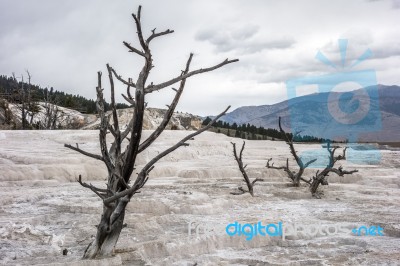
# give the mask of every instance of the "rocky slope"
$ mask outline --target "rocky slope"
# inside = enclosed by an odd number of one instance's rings
[[[188,113],[177,112],[173,114],[173,115],[166,128],[166,129],[185,130],[195,130],[200,128],[202,121],[201,117],[193,115]],[[166,109],[150,108],[145,109],[144,122],[144,129],[149,130],[156,129],[158,125],[162,122]],[[133,114],[133,108],[126,109],[122,109],[118,110],[119,123],[121,128],[126,128]],[[100,124],[100,120],[98,117],[96,120],[83,126],[82,129],[98,129]]]
[[[60,117],[59,121],[61,129],[98,129],[101,121],[97,115],[89,114],[83,114],[75,110],[62,107],[58,107],[60,110]],[[2,104],[0,104],[0,129],[7,129],[20,128],[21,124],[21,112],[16,104],[9,104],[2,100]],[[201,117],[187,113],[177,112],[173,114],[173,115],[166,129],[185,130],[195,130],[201,127],[202,119]],[[145,110],[144,123],[144,129],[151,130],[156,128],[161,122],[166,111],[165,109],[152,108],[148,108]],[[118,114],[121,128],[125,128],[133,114],[133,109],[131,108],[118,110]],[[34,116],[32,120],[33,124],[45,121],[45,111],[42,103],[39,103],[40,112]],[[30,120],[30,116],[28,116],[27,120]],[[109,111],[108,114],[112,114]]]

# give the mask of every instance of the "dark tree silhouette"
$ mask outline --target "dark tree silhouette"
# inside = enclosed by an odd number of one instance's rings
[[[340,176],[343,176],[347,174],[352,174],[358,172],[358,170],[353,170],[349,171],[343,170],[343,169],[342,165],[337,168],[333,167],[338,161],[347,159],[346,158],[346,152],[347,148],[344,148],[343,151],[342,155],[335,156],[335,152],[339,147],[340,146],[335,146],[331,147],[330,142],[328,142],[326,147],[329,154],[329,161],[326,167],[321,171],[317,171],[310,185],[310,188],[312,195],[318,198],[320,197],[318,193],[317,192],[319,185],[328,185],[328,183],[326,177],[332,172]]]
[[[154,166],[160,159],[182,146],[189,146],[187,142],[197,135],[205,131],[227,111],[229,107],[215,118],[206,126],[187,136],[149,161],[136,175],[134,182],[130,182],[138,154],[147,149],[160,135],[167,125],[173,113],[183,91],[187,78],[197,74],[208,72],[237,61],[227,59],[222,62],[211,67],[189,71],[193,53],[189,56],[184,69],[178,76],[160,84],[147,83],[148,76],[153,67],[153,62],[150,44],[156,38],[173,33],[172,29],[161,32],[152,31],[150,36],[146,39],[142,33],[141,14],[141,7],[139,6],[137,14],[131,14],[136,24],[137,34],[141,48],[137,49],[127,42],[123,42],[129,51],[140,56],[145,61],[135,83],[131,78],[127,79],[122,78],[112,67],[107,64],[107,69],[111,92],[111,116],[106,115],[102,84],[102,73],[98,71],[97,102],[97,110],[101,119],[99,134],[99,140],[101,148],[101,155],[94,154],[84,151],[77,146],[65,144],[66,147],[103,162],[106,166],[108,171],[107,187],[101,188],[83,182],[80,176],[78,181],[81,185],[91,190],[100,197],[103,203],[103,211],[96,235],[85,251],[84,258],[94,258],[102,256],[108,256],[112,254],[122,229],[125,215],[125,208],[133,196],[145,185]],[[142,134],[146,95],[170,86],[179,82],[179,88],[174,90],[176,94],[166,113],[161,123],[148,138],[142,141]],[[126,130],[120,130],[115,99],[114,78],[127,86],[125,98],[134,108],[134,113]],[[106,136],[109,132],[114,140],[112,144],[108,146]],[[128,142],[126,146],[122,145],[124,140]],[[133,87],[135,93],[130,93]]]
[[[256,182],[259,181],[263,181],[263,179],[256,178],[256,179],[251,182],[249,178],[245,169],[246,169],[247,165],[244,165],[243,162],[242,157],[245,146],[245,142],[244,140],[240,151],[238,154],[236,147],[236,143],[231,142],[231,143],[233,147],[233,152],[235,160],[237,163],[240,171],[242,175],[247,186],[248,190],[243,189],[242,187],[238,187],[239,192],[231,192],[231,194],[236,195],[240,195],[249,192],[254,197],[254,193],[253,188]]]
[[[314,159],[309,161],[305,163],[302,160],[298,155],[297,152],[294,147],[293,140],[293,138],[298,134],[293,134],[292,137],[283,130],[281,123],[281,117],[279,117],[279,127],[280,131],[284,137],[286,144],[288,144],[290,151],[294,158],[299,168],[297,172],[290,169],[289,166],[289,159],[287,158],[285,166],[282,166],[276,167],[273,162],[271,166],[270,164],[270,160],[271,162],[272,158],[267,160],[267,164],[266,166],[267,168],[276,169],[281,169],[285,171],[292,182],[294,186],[299,186],[302,179],[304,181],[308,183],[312,182],[310,181],[305,180],[302,176],[306,168],[311,164],[317,160],[318,159]]]

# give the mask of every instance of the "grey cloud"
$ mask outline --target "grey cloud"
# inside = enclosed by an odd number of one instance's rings
[[[295,43],[295,41],[291,38],[287,38],[283,38],[270,41],[251,41],[242,43],[238,45],[234,44],[230,45],[231,49],[235,51],[239,54],[251,54],[263,51],[264,50],[282,49],[286,49],[292,47]]]
[[[214,43],[218,44],[218,40],[222,39],[221,38],[233,40],[242,40],[247,39],[252,37],[259,31],[259,27],[255,25],[245,25],[247,26],[235,29],[220,30],[222,29],[217,30],[213,28],[209,28],[200,30],[196,35],[195,37],[197,40],[204,41],[209,41],[214,44]]]
[[[373,56],[374,59],[383,59],[393,57],[399,57],[400,55],[400,44],[398,43],[392,43],[394,44],[384,45],[386,46],[380,45],[372,48]]]
[[[400,0],[392,0],[392,7],[395,9],[400,9]]]
[[[372,38],[371,34],[357,32],[359,33],[350,35],[349,35],[347,48],[346,53],[346,60],[349,64],[352,61],[356,60],[368,49],[370,49],[372,53],[371,59],[383,59],[391,57],[396,57],[400,55],[400,44],[396,41],[398,36],[386,36],[385,40],[376,39]],[[320,51],[326,55],[331,61],[335,63],[339,63],[340,59],[340,52],[339,47],[337,41],[333,41],[326,44]]]
[[[259,26],[255,25],[246,25],[248,26],[244,27],[232,31],[231,35],[234,40],[245,40],[250,38],[257,34],[259,31]]]
[[[295,39],[288,37],[283,37],[271,40],[264,41],[262,37],[256,37],[256,35],[259,31],[259,27],[250,25],[245,27],[244,27],[230,31],[226,30],[216,30],[210,29],[199,31],[195,36],[197,40],[202,41],[207,41],[211,43],[214,47],[216,52],[226,52],[233,51],[239,54],[250,54],[260,52],[264,50],[273,49],[284,49],[292,47],[295,43]]]
[[[195,36],[196,40],[203,41],[207,41],[211,43],[215,48],[216,52],[226,52],[230,51],[235,50],[237,46],[241,46],[241,44],[251,38],[259,31],[258,26],[248,25],[248,26],[236,29],[229,30],[225,30],[205,29],[198,32]]]
[[[392,8],[397,9],[399,9],[400,7],[400,0],[391,0],[392,4]],[[368,2],[382,2],[387,1],[389,0],[365,0]]]

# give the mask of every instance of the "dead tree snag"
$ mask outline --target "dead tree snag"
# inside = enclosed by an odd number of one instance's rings
[[[292,171],[289,167],[289,159],[287,158],[285,166],[276,167],[273,162],[270,166],[270,164],[272,160],[272,158],[268,159],[266,167],[268,168],[275,169],[281,169],[285,171],[292,182],[294,186],[299,186],[301,180],[305,182],[310,184],[312,180],[307,180],[302,177],[303,174],[306,168],[311,164],[317,160],[318,159],[313,159],[305,163],[302,160],[298,155],[297,152],[294,147],[293,140],[298,133],[293,134],[290,138],[289,134],[284,131],[281,124],[281,117],[279,117],[279,128],[284,138],[284,140],[289,147],[290,151],[294,158],[299,168],[300,169],[296,172],[297,171]]]
[[[286,160],[286,165],[277,167],[270,163],[272,158],[267,160],[267,168],[275,169],[284,170],[292,181],[295,186],[299,186],[301,180],[305,182],[310,185],[310,190],[313,196],[318,198],[320,197],[317,191],[319,185],[328,185],[326,177],[332,172],[340,176],[343,176],[347,174],[352,174],[359,171],[357,170],[353,170],[349,171],[343,170],[342,166],[335,168],[334,166],[338,161],[346,159],[346,152],[347,148],[343,148],[343,154],[335,156],[335,152],[340,146],[331,146],[330,141],[326,145],[326,149],[327,147],[329,161],[326,167],[321,171],[318,170],[313,178],[308,180],[302,177],[305,169],[318,159],[313,159],[304,164],[301,159],[298,155],[294,147],[293,140],[297,134],[295,134],[290,138],[288,134],[284,131],[281,125],[281,119],[279,116],[279,128],[284,138],[285,142],[289,145],[290,151],[293,156],[299,167],[299,171],[291,171],[289,167],[289,159]]]
[[[107,186],[103,189],[84,182],[79,178],[78,182],[83,186],[93,191],[103,202],[103,211],[100,222],[97,228],[97,234],[84,253],[84,258],[88,259],[111,255],[117,242],[123,226],[126,206],[133,196],[145,185],[154,166],[160,159],[182,146],[188,146],[187,141],[211,127],[211,125],[227,112],[227,108],[206,126],[184,138],[173,146],[162,152],[152,159],[136,174],[134,181],[130,182],[138,154],[146,149],[158,138],[165,128],[172,115],[184,89],[186,79],[194,75],[212,71],[230,63],[237,62],[237,59],[224,61],[212,67],[190,71],[190,66],[193,54],[189,56],[184,69],[178,76],[160,84],[147,83],[150,71],[154,68],[150,45],[156,38],[173,33],[172,29],[161,32],[152,31],[150,36],[146,39],[143,34],[141,20],[141,7],[139,6],[137,14],[132,14],[136,27],[137,35],[141,48],[137,49],[127,42],[123,42],[129,51],[139,56],[145,61],[135,83],[131,78],[126,79],[118,75],[117,71],[107,64],[107,71],[111,93],[111,115],[107,115],[105,111],[105,101],[103,96],[102,73],[98,72],[98,78],[96,107],[101,120],[99,132],[99,140],[102,154],[89,153],[76,146],[65,144],[66,147],[104,163],[108,172]],[[180,82],[174,98],[167,111],[162,122],[154,132],[142,142],[142,134],[146,95]],[[127,128],[123,130],[120,129],[115,99],[114,78],[127,86],[127,93],[123,96],[134,108],[133,115]],[[111,133],[113,140],[110,146],[107,142],[106,135]],[[123,145],[123,140],[127,142],[127,146]]]
[[[310,190],[313,196],[319,198],[319,194],[318,196],[317,191],[319,185],[328,185],[327,179],[326,178],[331,172],[335,173],[340,176],[343,176],[347,174],[352,174],[356,172],[358,172],[358,170],[353,170],[349,171],[343,170],[342,165],[337,168],[333,167],[338,161],[347,159],[346,158],[346,152],[347,148],[343,148],[343,153],[340,155],[335,156],[335,152],[339,147],[340,146],[335,146],[331,147],[330,142],[328,142],[326,147],[329,154],[329,161],[327,166],[321,171],[317,171],[310,185]]]
[[[248,192],[254,197],[253,187],[257,181],[263,181],[263,179],[256,178],[256,179],[251,182],[250,179],[247,174],[246,170],[245,170],[247,166],[243,164],[242,157],[245,146],[245,142],[244,140],[240,151],[238,155],[238,152],[237,154],[236,143],[231,142],[231,143],[233,147],[233,151],[234,157],[239,167],[240,172],[241,172],[248,189],[248,190],[243,189],[242,187],[238,187],[239,192],[231,192],[231,194],[236,195],[240,195],[245,193]]]

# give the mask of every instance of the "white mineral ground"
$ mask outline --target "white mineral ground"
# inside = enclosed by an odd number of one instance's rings
[[[254,198],[247,194],[237,196],[229,194],[243,184],[241,176],[232,155],[231,140],[241,144],[241,140],[209,132],[204,133],[191,142],[189,147],[182,147],[159,162],[151,173],[149,181],[139,194],[135,195],[128,206],[125,220],[127,227],[123,229],[114,257],[96,261],[80,261],[81,256],[95,233],[101,210],[101,202],[95,194],[79,185],[75,180],[80,173],[85,181],[101,186],[105,185],[106,171],[102,163],[63,147],[64,143],[79,144],[80,148],[97,153],[99,149],[97,131],[0,131],[0,263],[7,265],[120,265],[263,265],[400,265],[400,160],[399,151],[384,149],[380,151],[382,157],[379,165],[368,164],[367,151],[353,151],[362,160],[356,164],[349,162],[341,162],[345,169],[359,169],[358,173],[340,178],[332,174],[329,178],[329,186],[319,187],[324,194],[322,199],[313,199],[305,185],[299,188],[288,187],[288,179],[283,171],[265,168],[267,158],[273,157],[276,165],[281,165],[290,154],[286,143],[279,141],[248,141],[243,156],[251,178],[264,178],[264,182],[256,182]],[[259,221],[332,225],[341,225],[349,229],[363,225],[379,225],[384,228],[384,236],[356,236],[350,233],[341,233],[329,236],[320,234],[313,237],[300,235],[283,240],[279,237],[257,236],[247,242],[243,236],[230,237],[224,234],[213,236],[188,237],[188,221],[198,224],[216,223],[227,224],[234,221],[255,223]],[[165,131],[150,149],[142,153],[138,161],[138,168],[155,155],[186,135],[189,131]],[[298,151],[312,148],[318,149],[319,145],[297,144]],[[311,169],[306,172],[309,177],[316,169]],[[67,256],[62,255],[63,248],[68,250]]]

